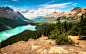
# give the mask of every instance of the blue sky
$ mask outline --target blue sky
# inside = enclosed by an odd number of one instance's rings
[[[82,7],[82,8],[86,8],[86,0],[0,0],[0,7],[5,7],[5,6],[8,6],[11,7],[12,9],[20,11],[22,14],[25,15],[25,12],[24,11],[28,12],[29,11],[32,13],[32,11],[38,12],[36,10],[39,10],[41,8],[43,10],[44,9],[50,10],[53,9],[52,13],[54,11],[54,9],[57,10],[59,12],[59,10],[62,11],[66,12],[75,7]],[[21,11],[22,10],[22,11]],[[49,12],[49,11],[48,11]],[[30,14],[30,13],[29,13]],[[46,14],[46,13],[45,13]],[[50,14],[50,13],[49,13]],[[27,14],[28,15],[28,14]]]

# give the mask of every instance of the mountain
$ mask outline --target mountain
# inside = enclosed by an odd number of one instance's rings
[[[24,22],[26,22],[23,20],[29,20],[25,18],[19,11],[15,11],[9,7],[8,6],[6,7],[0,7],[0,17],[4,17],[10,19],[19,21]]]
[[[61,19],[61,22],[68,21],[66,22],[71,22],[75,24],[77,24],[80,20],[81,15],[86,12],[86,8],[83,8],[78,7],[74,8],[67,12],[59,12],[61,13],[57,12],[53,12],[52,14],[48,15],[43,18],[36,21],[37,22],[42,22],[55,23],[56,22],[58,17]]]
[[[26,18],[18,11],[17,12],[16,10],[15,15],[21,18],[22,19]]]
[[[86,10],[86,8],[83,8],[78,7],[74,8],[67,12],[60,12],[62,13],[55,12],[47,16],[44,17],[53,17],[57,18],[60,17],[62,19],[67,19],[65,18],[70,19],[79,19],[83,12],[84,13]]]
[[[35,21],[36,21],[41,19],[45,17],[41,16],[37,16],[39,17],[36,17],[30,20]]]
[[[10,19],[2,17],[0,17],[0,29],[1,27],[0,31],[7,30],[7,29],[11,29],[17,26],[29,24],[25,22],[21,22]]]
[[[62,13],[57,12],[53,12],[53,13],[47,16],[44,17],[59,17],[64,16],[66,12],[60,12]]]

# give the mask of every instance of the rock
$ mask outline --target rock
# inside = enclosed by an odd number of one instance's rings
[[[63,53],[70,53],[66,50],[63,50]]]
[[[86,46],[80,45],[74,45],[78,47],[83,47],[84,48]]]
[[[57,45],[53,44],[56,42],[50,39],[46,40],[47,37],[40,37],[40,38],[36,40],[32,39],[30,39],[26,42],[24,41],[20,41],[11,45],[9,45],[5,47],[1,48],[1,53],[4,54],[4,53],[7,54],[75,54],[73,53],[77,54],[75,53],[79,54],[77,53],[82,54],[86,54],[86,50],[85,47],[83,48],[82,49],[83,45],[78,45],[74,46],[70,45]],[[51,44],[48,43],[51,42]],[[80,47],[77,47],[78,46]]]
[[[45,47],[41,47],[43,48],[37,50],[37,52],[42,52],[43,51]]]
[[[44,49],[41,53],[47,54],[48,53],[47,49]]]
[[[8,28],[6,29],[11,29],[13,28],[9,26],[5,26]]]
[[[32,50],[40,48],[41,46],[32,45]]]
[[[4,53],[2,54],[6,54],[8,53]]]
[[[43,34],[42,37],[44,36]]]
[[[56,46],[50,48],[48,53],[62,53],[63,50],[65,50],[61,47],[54,47]]]
[[[70,49],[68,50],[74,51],[74,49]]]
[[[84,52],[80,51],[79,54],[86,54],[86,52]]]

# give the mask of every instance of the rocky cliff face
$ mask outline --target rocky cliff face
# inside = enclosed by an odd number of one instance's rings
[[[45,17],[59,17],[64,16],[66,12],[60,12],[62,13],[57,12],[53,12],[53,13]]]
[[[57,17],[55,18],[62,17],[62,19],[64,15],[66,18],[72,19],[70,18],[77,19],[82,15],[82,12],[83,14],[86,10],[86,8],[83,8],[77,7],[75,8],[74,8],[67,12],[63,12],[59,13],[58,12],[50,14],[51,15],[45,16],[48,17]]]
[[[26,18],[18,11],[16,11],[15,14],[17,16],[21,18],[21,19]]]
[[[16,21],[20,20],[23,21],[21,20],[26,18],[19,12],[17,10],[16,12],[12,9],[8,7],[0,7],[0,17],[4,17],[7,18],[14,20],[18,20]]]

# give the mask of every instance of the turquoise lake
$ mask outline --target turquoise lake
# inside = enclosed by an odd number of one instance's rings
[[[14,35],[16,35],[24,31],[24,30],[28,30],[35,31],[36,30],[35,27],[37,26],[35,26],[28,24],[30,25],[19,26],[15,28],[8,30],[7,30],[0,32],[0,42],[3,40],[5,40],[10,37]]]

